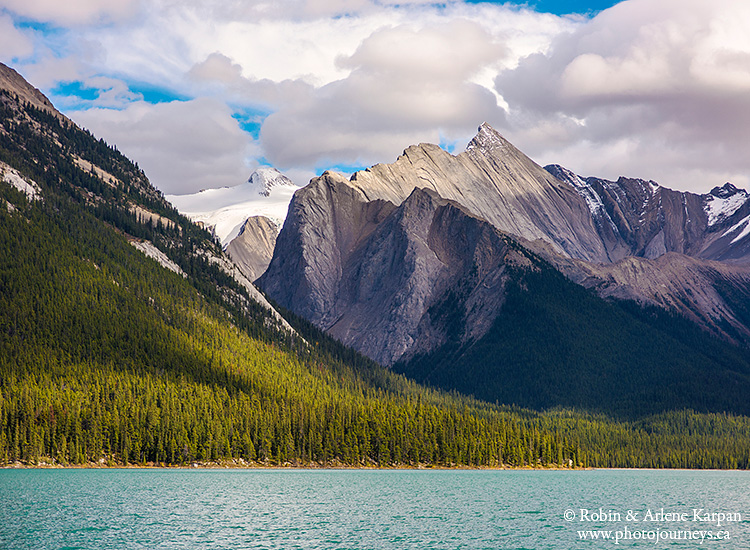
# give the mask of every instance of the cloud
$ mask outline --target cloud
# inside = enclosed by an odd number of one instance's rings
[[[209,94],[213,88],[214,94],[219,90],[225,93],[236,103],[244,105],[276,108],[298,102],[312,92],[313,86],[301,79],[287,79],[280,82],[276,82],[268,78],[258,79],[244,77],[242,67],[225,55],[215,51],[203,61],[193,66],[188,73],[189,77],[199,85],[203,85],[202,91]]]
[[[75,25],[43,34],[41,51],[23,72],[46,91],[62,91],[53,100],[65,109],[123,108],[141,96],[127,92],[148,86],[167,87],[179,97],[211,98],[239,114],[253,113],[257,120],[242,125],[256,134],[259,125],[265,150],[251,149],[258,161],[268,160],[298,174],[337,165],[391,161],[407,145],[420,141],[458,141],[469,138],[480,121],[503,122],[503,113],[491,83],[498,68],[515,65],[520,57],[544,47],[556,33],[575,25],[571,20],[492,4],[466,4],[456,0],[438,5],[430,2],[377,0],[356,3],[335,1],[249,2],[190,0],[157,0],[139,5],[129,4],[138,14],[106,24]],[[61,86],[69,82],[79,83],[87,98],[78,97],[75,86]],[[106,5],[92,3],[89,20]],[[154,140],[144,154],[161,146]],[[234,171],[243,170],[251,160],[238,164]],[[162,157],[169,158],[175,153],[170,150]],[[104,125],[101,132],[113,132]]]
[[[484,68],[504,58],[506,48],[478,23],[461,19],[421,28],[403,25],[379,30],[369,36],[351,56],[339,57],[337,65],[351,72],[347,77],[313,90],[305,100],[283,107],[268,117],[261,130],[261,140],[269,160],[283,168],[294,166],[319,166],[325,163],[365,163],[394,158],[407,144],[428,140],[435,141],[471,132],[481,120],[502,120],[503,114],[493,93],[470,80]]]
[[[198,109],[191,120],[201,128],[215,123],[196,120],[199,113],[227,122],[215,140],[231,149],[223,158],[229,165],[212,167],[219,185],[244,180],[248,166],[265,159],[299,175],[332,166],[389,162],[409,144],[424,141],[465,144],[481,121],[488,120],[536,161],[562,163],[581,173],[614,178],[621,174],[653,178],[676,188],[706,190],[725,179],[747,185],[750,161],[741,145],[750,141],[750,4],[741,0],[627,0],[593,17],[560,17],[509,4],[386,0],[291,0],[282,3],[263,0],[167,0],[111,2],[88,0],[54,4],[48,0],[0,0],[0,57],[22,59],[19,69],[35,86],[61,94],[51,98],[83,119],[82,107],[96,108],[89,116],[92,128],[113,143],[127,142],[158,185],[177,186],[170,175],[173,166],[212,165],[210,158],[198,163],[190,137],[182,163],[174,140],[159,141],[156,130],[141,130],[149,120],[190,135],[181,121],[190,105]],[[144,104],[138,90],[168,89],[171,96],[196,100],[157,109]],[[185,175],[188,188],[212,186],[209,171],[196,167],[196,177]],[[133,130],[149,144],[141,148],[124,128],[115,137],[113,127],[127,128],[126,113]],[[10,18],[41,21],[49,24],[14,29]],[[76,87],[60,84],[79,83],[87,98],[76,97]],[[232,113],[259,141],[242,132]]]
[[[65,26],[73,26],[89,24],[97,22],[109,22],[128,18],[133,16],[138,6],[138,0],[30,0],[0,0],[0,7],[5,9],[19,16],[41,22],[47,22]]]
[[[750,38],[745,29],[750,25],[750,4],[736,0],[662,0],[657,3],[646,0],[629,0],[603,12],[574,32],[558,36],[546,53],[536,53],[522,60],[516,68],[502,72],[496,80],[496,89],[509,104],[509,137],[540,157],[564,156],[575,171],[612,177],[625,173],[661,179],[662,184],[684,189],[705,190],[731,175],[737,183],[747,185],[750,160],[743,151],[750,138]]]
[[[12,19],[9,15],[0,14],[0,59],[8,60],[9,62],[14,59],[28,57],[33,53],[34,49],[33,41],[21,31],[16,29]]]
[[[259,152],[249,136],[241,130],[230,109],[223,103],[214,99],[203,98],[182,102],[178,101],[153,105],[142,102],[133,103],[123,110],[93,109],[68,113],[75,121],[117,147],[130,158],[138,162],[155,185],[166,194],[185,194],[208,188],[238,185],[247,179],[253,167],[246,164],[246,159],[258,156]]]

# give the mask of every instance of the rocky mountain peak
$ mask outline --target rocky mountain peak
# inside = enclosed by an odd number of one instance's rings
[[[744,191],[736,187],[732,183],[727,182],[722,186],[716,186],[710,191],[710,195],[718,198],[725,199],[729,198],[739,193],[745,193]]]
[[[572,171],[558,164],[552,164],[544,166],[545,170],[558,179],[564,182],[569,183],[572,185],[577,186],[582,178],[576,174]]]
[[[486,122],[483,122],[478,128],[478,133],[469,143],[467,147],[467,151],[477,150],[484,152],[514,148],[499,132]]]
[[[714,187],[708,195],[704,195],[705,199],[705,204],[704,208],[708,219],[708,226],[720,225],[723,222],[733,217],[747,202],[749,198],[748,193],[744,190],[736,187],[730,183],[724,184],[726,185]]]
[[[248,182],[251,186],[257,188],[259,194],[267,197],[271,195],[271,191],[274,187],[283,186],[294,186],[294,183],[286,176],[276,169],[271,167],[261,167],[251,174]]]
[[[487,123],[480,125],[478,133],[463,153],[455,156],[434,145],[424,144],[408,148],[393,164],[380,164],[355,174],[350,182],[369,200],[381,199],[400,205],[416,187],[431,189],[441,197],[457,202],[473,214],[488,221],[498,229],[531,240],[541,239],[550,243],[560,252],[574,257],[596,261],[607,261],[607,257],[592,221],[584,200],[569,186],[556,179],[508,142]]]

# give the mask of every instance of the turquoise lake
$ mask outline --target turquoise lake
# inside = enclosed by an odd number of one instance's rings
[[[3,550],[122,549],[494,549],[566,550],[607,548],[750,549],[750,472],[602,470],[582,471],[329,470],[71,469],[21,470],[0,470],[0,546]]]

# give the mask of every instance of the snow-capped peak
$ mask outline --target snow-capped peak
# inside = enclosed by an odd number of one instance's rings
[[[197,193],[188,195],[168,195],[167,198],[180,212],[209,229],[226,245],[237,236],[243,224],[248,217],[260,215],[270,218],[280,226],[286,216],[289,203],[294,193],[298,188],[289,178],[274,168],[263,167],[256,170],[247,181],[237,186],[203,190]]]
[[[709,193],[715,197],[723,199],[727,199],[734,195],[738,193],[745,193],[745,191],[739,189],[732,184],[728,182],[720,187],[718,186],[713,188]]]
[[[730,183],[726,183],[724,186],[713,188],[705,200],[704,209],[707,215],[709,227],[722,220],[729,218],[747,202],[748,198],[748,194],[745,190],[739,189]]]
[[[293,182],[286,176],[276,169],[271,167],[260,167],[249,178],[248,182],[252,187],[257,188],[259,194],[267,197],[271,195],[271,191],[274,187],[281,186],[295,186]]]

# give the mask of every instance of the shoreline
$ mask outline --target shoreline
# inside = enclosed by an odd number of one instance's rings
[[[247,461],[240,459],[231,461],[207,462],[195,461],[185,464],[174,464],[147,462],[141,464],[113,462],[90,462],[79,464],[64,464],[47,462],[33,463],[16,462],[0,465],[0,470],[29,469],[180,469],[188,470],[203,469],[222,470],[226,469],[243,470],[269,470],[273,469],[282,470],[464,470],[478,471],[489,470],[572,471],[591,470],[596,469],[582,466],[577,468],[556,465],[522,466],[507,465],[487,466],[416,464],[393,464],[383,465],[373,464],[369,465],[361,464],[354,465],[336,461],[325,463],[312,462],[308,463],[280,463]]]

